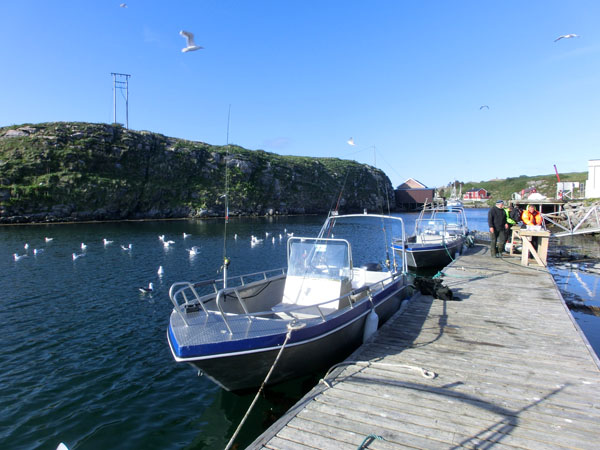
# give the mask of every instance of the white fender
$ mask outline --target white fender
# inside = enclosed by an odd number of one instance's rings
[[[378,316],[373,308],[367,316],[365,322],[363,333],[363,343],[365,342],[374,334],[378,327]]]

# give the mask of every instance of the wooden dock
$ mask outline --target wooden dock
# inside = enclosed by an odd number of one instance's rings
[[[408,448],[431,449],[483,448],[514,449],[600,449],[600,372],[598,359],[572,318],[550,274],[543,268],[521,266],[519,256],[497,259],[491,258],[487,247],[477,245],[444,270],[444,280],[460,301],[434,300],[431,296],[415,295],[406,308],[391,319],[346,361],[358,361],[334,370],[327,378],[329,386],[321,382],[251,445],[250,449],[390,449]],[[435,378],[426,378],[427,371],[435,372]]]

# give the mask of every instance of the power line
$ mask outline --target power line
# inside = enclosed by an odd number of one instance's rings
[[[127,74],[117,73],[111,73],[113,80],[113,123],[117,123],[116,113],[117,107],[117,98],[116,93],[117,89],[121,91],[121,95],[123,95],[123,89],[125,92],[124,98],[125,102],[125,112],[126,116],[125,125],[127,129],[129,128],[128,123],[128,82],[131,75]]]

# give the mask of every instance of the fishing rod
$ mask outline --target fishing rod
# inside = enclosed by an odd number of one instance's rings
[[[227,273],[230,260],[227,256],[227,226],[229,219],[229,203],[228,199],[229,191],[229,173],[228,169],[229,151],[229,137],[230,119],[231,105],[229,105],[228,113],[226,146],[225,167],[225,194],[223,195],[224,199],[225,207],[224,233],[223,246],[223,263],[222,267],[223,273],[223,289],[227,288]]]

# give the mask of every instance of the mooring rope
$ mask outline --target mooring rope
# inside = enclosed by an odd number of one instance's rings
[[[328,387],[331,388],[331,386],[326,379],[335,368],[345,365],[356,365],[364,367],[368,367],[376,365],[390,367],[399,367],[419,371],[424,378],[433,379],[438,375],[434,372],[421,367],[409,365],[402,364],[388,363],[374,362],[362,361],[345,361],[340,363],[336,364],[331,367],[320,381]]]
[[[366,436],[360,445],[357,449],[357,450],[361,450],[365,448],[365,445],[369,439],[374,440],[386,440],[381,436],[373,434],[368,434],[370,435]]]
[[[275,360],[261,385],[249,408],[229,441],[224,450],[229,450],[242,427],[256,403],[261,393],[269,379],[280,358],[287,343],[291,336],[292,331],[302,328],[306,325],[304,322],[300,322],[294,319],[287,326],[288,330],[284,341],[279,351]]]

